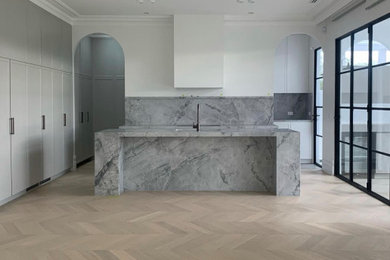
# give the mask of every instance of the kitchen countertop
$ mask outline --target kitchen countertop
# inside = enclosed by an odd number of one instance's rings
[[[265,137],[274,136],[278,134],[284,133],[284,134],[297,132],[289,129],[280,129],[275,126],[269,126],[263,127],[255,126],[233,127],[222,127],[201,126],[200,133],[191,127],[187,126],[179,126],[175,127],[169,126],[134,126],[136,127],[129,126],[125,126],[117,129],[110,129],[95,133],[98,134],[114,134],[120,137],[253,137]]]

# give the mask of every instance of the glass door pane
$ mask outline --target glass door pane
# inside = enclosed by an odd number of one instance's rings
[[[381,152],[390,155],[390,111],[388,110],[374,110],[372,113],[372,134],[373,150]]]
[[[350,81],[351,77],[351,73],[345,73],[340,75],[340,106],[345,107],[349,107],[350,105],[350,101],[351,95],[350,90],[351,92],[351,83]]]
[[[316,104],[317,108],[318,106],[322,107],[323,105],[323,79],[321,78],[316,80]]]
[[[354,71],[353,76],[354,80],[352,81],[354,82],[353,91],[354,91],[353,96],[354,107],[360,107],[367,108],[368,102],[368,69],[364,69],[362,70]]]
[[[344,144],[345,143],[340,143],[339,150],[340,156],[339,160],[340,164],[339,167],[340,171],[340,175],[341,175],[348,179],[350,178],[350,145]]]
[[[356,183],[360,184],[361,186],[366,187],[367,183],[367,179],[368,161],[367,154],[368,156],[367,150],[355,147],[353,147],[353,159],[352,157],[353,163],[353,181]]]
[[[390,199],[390,157],[377,153],[373,152],[373,156],[372,157],[374,161],[373,165],[372,180],[372,191],[387,199]]]
[[[390,62],[390,39],[389,35],[390,27],[390,19],[387,19],[379,23],[373,25],[373,40],[372,61],[373,65],[376,65],[385,63]]]
[[[363,67],[367,67],[369,62],[369,38],[368,29],[366,29],[359,32],[354,35],[354,51],[353,55],[354,61],[353,60],[355,70]]]
[[[382,66],[373,68],[373,85],[372,83],[373,94],[372,92],[373,98],[372,103],[373,107],[378,108],[390,108],[390,65],[386,65],[388,66]]]
[[[352,65],[351,46],[351,38],[350,36],[341,40],[340,49],[341,47],[340,64],[340,70],[341,72],[348,71],[350,70]]]

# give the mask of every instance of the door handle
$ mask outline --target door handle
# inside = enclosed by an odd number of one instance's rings
[[[90,121],[89,112],[87,112],[87,122],[89,122]]]
[[[84,114],[85,113],[81,112],[81,123],[84,123]]]
[[[13,135],[15,134],[15,126],[14,122],[15,122],[14,118],[10,118],[10,134]]]
[[[45,115],[42,115],[42,130],[45,130],[46,129],[45,120]]]
[[[64,126],[67,126],[67,116],[65,112],[64,114],[64,119],[63,117],[64,121]]]

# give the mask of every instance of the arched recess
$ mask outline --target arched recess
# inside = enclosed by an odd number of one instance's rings
[[[94,154],[94,133],[106,129],[117,128],[125,123],[125,57],[122,47],[116,39],[107,34],[101,33],[93,33],[82,38],[78,43],[75,49],[74,56],[74,75],[75,97],[75,146],[76,162],[79,165],[92,159]]]
[[[289,128],[301,132],[301,159],[303,163],[315,163],[320,164],[322,160],[323,96],[323,62],[324,58],[323,51],[318,48],[322,47],[317,39],[307,34],[291,34],[282,39],[275,51],[274,75],[275,119],[276,124],[283,128]]]

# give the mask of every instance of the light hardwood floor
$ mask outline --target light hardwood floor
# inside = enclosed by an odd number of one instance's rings
[[[271,196],[257,193],[201,192],[130,192],[118,197],[93,197],[93,164],[88,164],[80,169],[30,193],[23,197],[0,208],[0,259],[166,259],[170,260],[181,259],[264,259],[268,260],[279,259],[317,259],[390,259],[390,207],[387,206],[334,177],[325,175],[317,170],[302,170],[302,196],[296,198]]]

